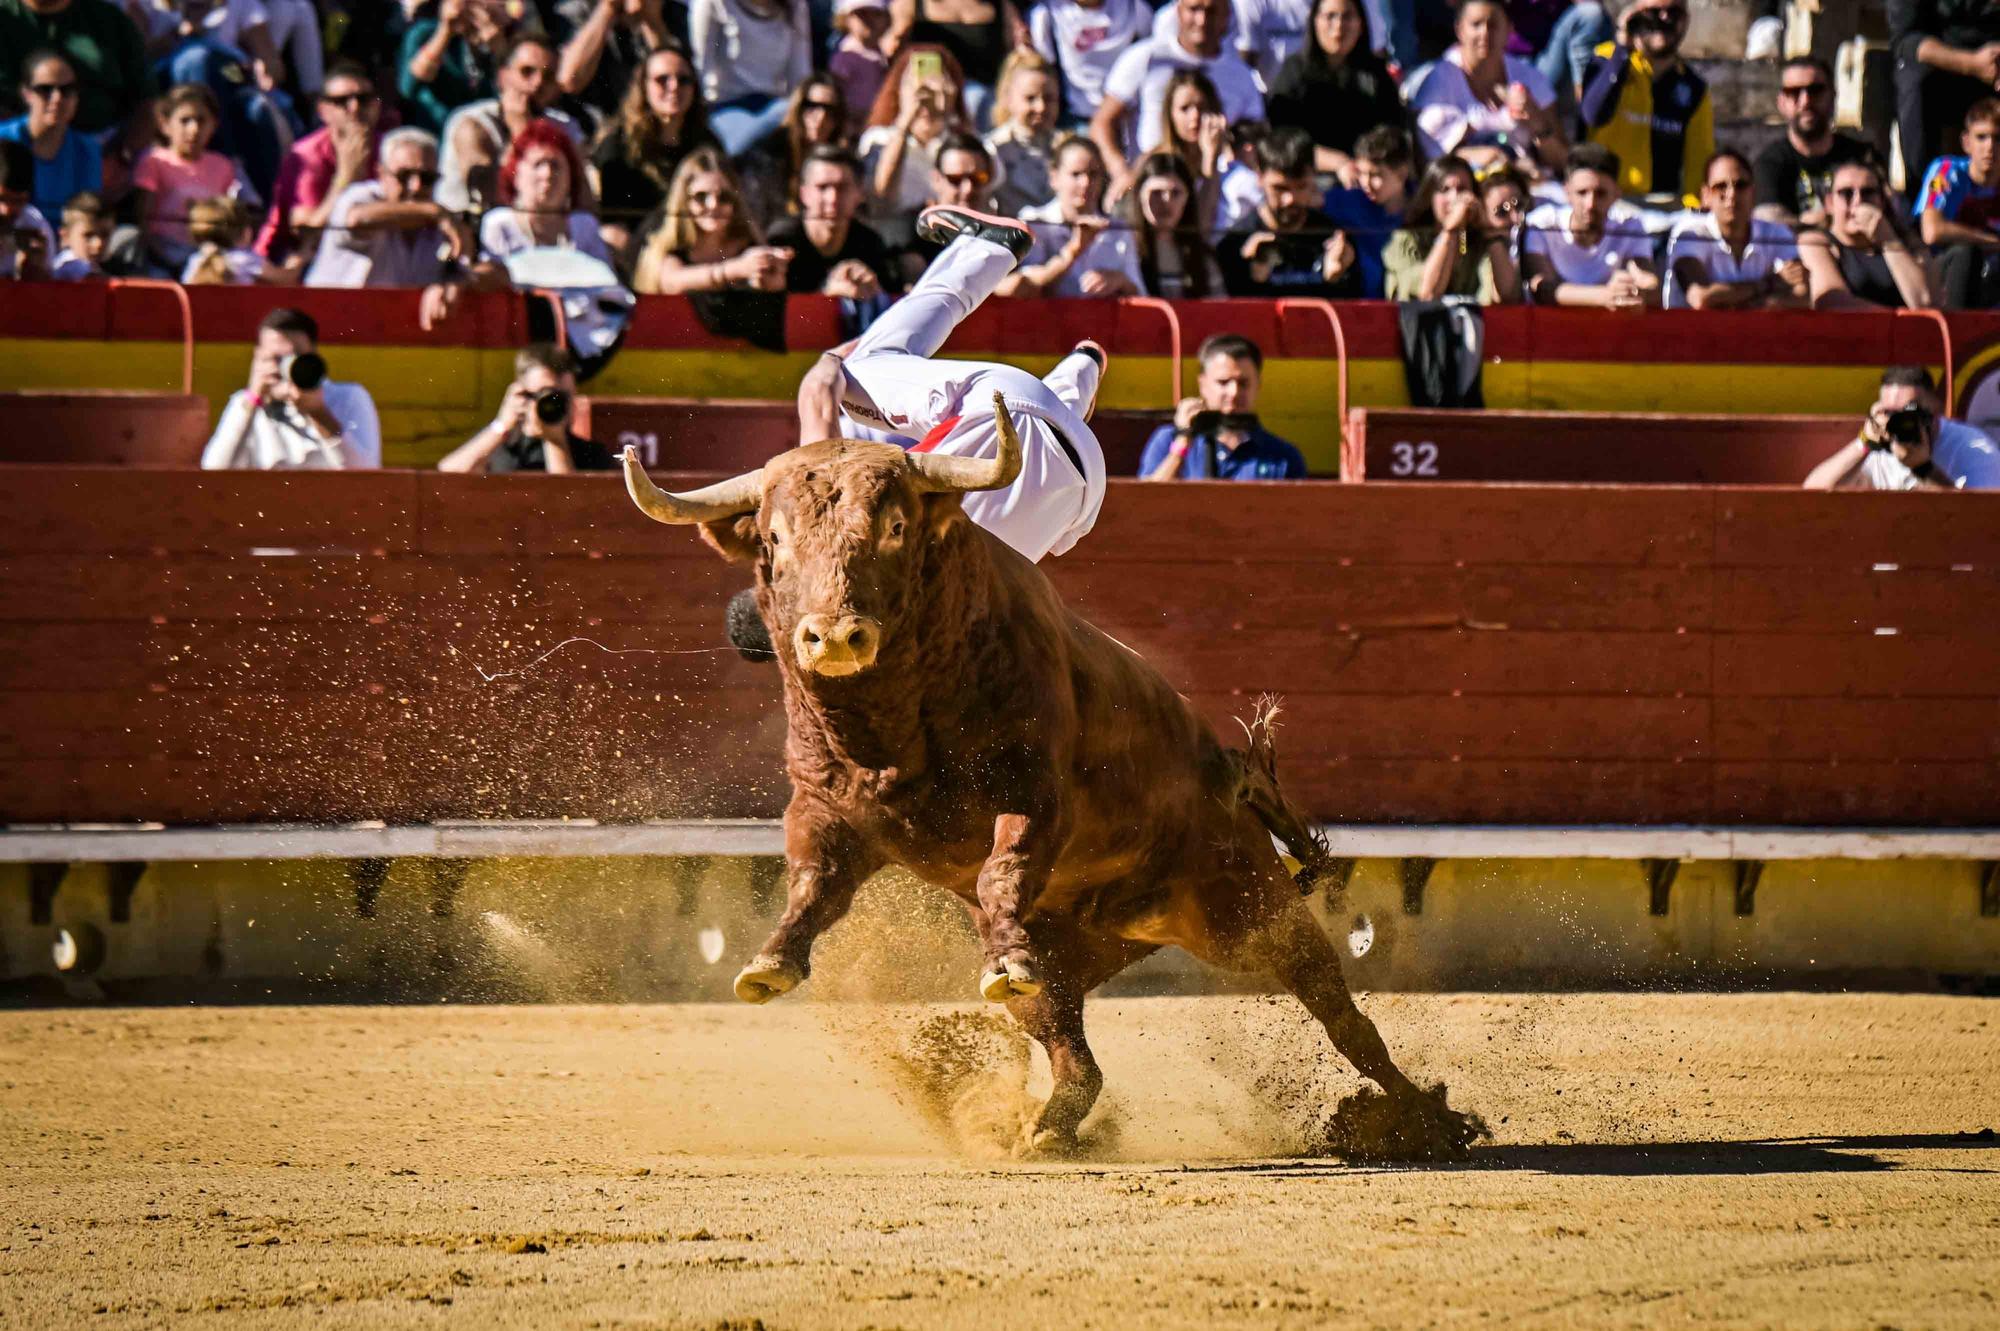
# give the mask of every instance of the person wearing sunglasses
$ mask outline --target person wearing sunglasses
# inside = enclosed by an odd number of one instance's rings
[[[1835,169],[1849,162],[1874,162],[1877,156],[1871,144],[1833,129],[1835,101],[1832,69],[1824,62],[1810,56],[1786,60],[1779,71],[1777,110],[1785,125],[1785,133],[1759,153],[1753,166],[1758,218],[1795,227],[1820,227],[1826,222],[1826,203]]]
[[[72,129],[78,106],[78,77],[68,58],[51,49],[34,52],[23,62],[20,91],[27,113],[0,124],[0,138],[28,145],[34,159],[33,182],[29,189],[31,203],[46,216],[57,217],[70,198],[81,192],[101,193],[103,187],[102,152],[95,139]]]
[[[351,186],[334,201],[327,229],[304,283],[312,287],[421,287],[420,324],[427,330],[449,313],[460,286],[470,281],[484,285],[496,276],[491,268],[462,269],[460,261],[473,254],[475,241],[465,224],[432,197],[438,181],[436,137],[423,130],[406,126],[383,136],[376,177]]]
[[[1704,171],[1715,150],[1713,103],[1706,83],[1679,55],[1689,22],[1686,0],[1633,0],[1619,16],[1620,40],[1599,47],[1586,73],[1579,109],[1587,138],[1615,152],[1623,165],[1622,193],[1635,199],[1648,195],[1671,196],[1673,208],[1697,206]]]
[[[1896,214],[1879,170],[1873,164],[1856,162],[1835,169],[1828,199],[1828,222],[1824,230],[1808,230],[1799,237],[1800,258],[1807,270],[1813,307],[1837,309],[1934,308],[1933,288],[1926,262],[1896,223]]]
[[[1789,227],[1754,216],[1754,182],[1748,161],[1734,149],[1722,149],[1710,161],[1701,193],[1707,214],[1692,214],[1675,227],[1668,244],[1665,266],[1667,309],[1795,308],[1803,305],[1810,291],[1806,271],[1798,259],[1796,241]]]
[[[744,204],[741,184],[718,147],[705,147],[688,154],[677,171],[662,209],[648,223],[635,266],[633,289],[639,293],[676,295],[741,290],[769,293],[784,292],[792,250],[762,243],[758,226]]]
[[[335,200],[353,184],[373,177],[381,134],[378,125],[382,102],[367,68],[355,62],[341,59],[327,72],[317,104],[321,127],[295,141],[280,166],[271,206],[253,248],[268,261],[281,264],[302,248],[314,244]]]

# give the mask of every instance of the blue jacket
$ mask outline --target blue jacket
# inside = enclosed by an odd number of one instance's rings
[[[1224,449],[1209,436],[1195,436],[1177,474],[1179,479],[1264,480],[1305,478],[1307,471],[1303,456],[1294,445],[1259,427],[1235,450]],[[1175,431],[1172,424],[1162,426],[1147,440],[1138,474],[1147,476],[1167,458]]]

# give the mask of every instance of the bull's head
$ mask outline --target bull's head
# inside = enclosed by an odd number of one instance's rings
[[[642,511],[664,524],[700,524],[703,538],[727,558],[755,566],[760,606],[775,645],[805,674],[832,678],[857,675],[873,666],[888,634],[902,626],[904,612],[919,604],[923,571],[935,548],[964,520],[960,495],[1011,485],[1022,467],[1021,443],[998,393],[994,395],[1000,447],[992,460],[910,453],[891,445],[832,439],[781,454],[759,469],[690,493],[664,492],[652,482],[629,447],[623,456],[628,490]]]

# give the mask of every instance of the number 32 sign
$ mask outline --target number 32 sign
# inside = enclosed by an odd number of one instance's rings
[[[1419,442],[1397,441],[1391,445],[1390,475],[1398,477],[1438,477],[1440,473],[1437,466],[1439,451],[1437,443],[1428,440]]]

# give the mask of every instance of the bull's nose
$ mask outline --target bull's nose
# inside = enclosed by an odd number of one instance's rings
[[[801,619],[795,628],[793,645],[796,658],[801,668],[818,674],[836,676],[855,674],[873,665],[882,636],[879,623],[871,618],[859,616],[808,615]]]

